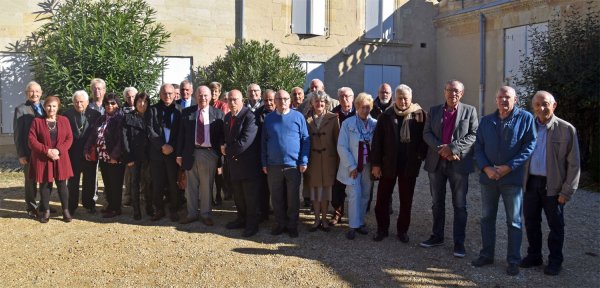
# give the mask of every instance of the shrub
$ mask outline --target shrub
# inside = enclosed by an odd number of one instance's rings
[[[582,165],[586,170],[590,170],[597,182],[600,175],[600,139],[598,131],[600,130],[600,118],[598,112],[600,108],[600,13],[594,10],[589,2],[587,9],[584,13],[581,8],[573,8],[571,12],[566,12],[562,15],[556,15],[548,22],[548,32],[533,31],[532,54],[521,62],[522,77],[517,80],[517,84],[526,86],[527,92],[525,98],[525,103],[529,103],[536,90],[546,90],[553,94],[556,98],[558,106],[555,112],[560,117],[573,124],[577,129],[579,135]]]
[[[235,89],[240,89],[245,95],[246,87],[251,83],[256,83],[260,85],[262,90],[269,89],[277,90],[284,89],[288,91],[295,86],[302,86],[304,82],[305,73],[299,58],[296,54],[291,54],[285,57],[280,56],[280,50],[276,48],[273,44],[267,41],[263,43],[253,40],[249,41],[239,40],[232,45],[228,46],[225,56],[219,56],[209,65],[204,67],[200,66],[196,69],[195,85],[207,84],[213,81],[217,81],[223,84],[223,91]]]
[[[35,80],[39,82],[48,95],[57,94],[65,104],[71,103],[71,95],[76,90],[89,88],[90,79],[101,78],[107,81],[107,91],[120,91],[128,86],[135,86],[139,91],[155,92],[160,74],[164,67],[164,60],[156,57],[157,53],[167,42],[170,36],[165,30],[163,26],[155,21],[156,12],[144,0],[67,0],[59,2],[55,0],[48,0],[39,4],[43,11],[35,12],[38,21],[46,22],[28,37],[26,51],[31,60]]]

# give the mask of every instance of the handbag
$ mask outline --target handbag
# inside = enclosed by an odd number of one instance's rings
[[[95,143],[94,145],[91,145],[87,154],[89,157],[89,161],[98,161],[98,156],[97,151]]]

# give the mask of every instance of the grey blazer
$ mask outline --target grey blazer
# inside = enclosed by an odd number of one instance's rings
[[[479,121],[475,107],[459,102],[457,110],[457,115],[451,142],[448,146],[454,154],[459,156],[460,160],[454,162],[454,167],[459,173],[466,174],[470,173],[474,171],[473,156],[473,144],[475,143],[477,130]],[[429,147],[425,163],[424,169],[429,172],[435,172],[440,158],[437,147],[442,144],[442,126],[443,112],[445,104],[441,104],[430,108],[429,116],[426,121],[423,133],[423,138]]]

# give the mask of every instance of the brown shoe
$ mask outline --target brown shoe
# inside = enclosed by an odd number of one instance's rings
[[[159,210],[155,214],[151,219],[151,221],[158,221],[165,216],[165,213],[164,212]]]
[[[208,218],[202,217],[201,220],[202,223],[207,226],[213,226],[214,224],[213,220],[210,218]]]
[[[196,217],[187,217],[183,219],[178,223],[183,224],[188,224],[196,221],[200,218]]]

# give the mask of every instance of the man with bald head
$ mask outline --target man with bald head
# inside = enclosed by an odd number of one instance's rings
[[[296,110],[302,113],[306,117],[311,108],[311,101],[310,101],[314,94],[319,93],[319,91],[325,92],[325,88],[323,82],[319,79],[316,78],[311,80],[309,88],[309,92],[304,99],[303,103],[298,106]],[[332,109],[340,104],[339,101],[332,97],[330,97],[329,106],[325,108],[329,111],[332,111]]]
[[[481,119],[476,136],[475,149],[475,157],[478,168],[483,172],[480,176],[482,209],[481,224],[482,248],[477,259],[472,262],[472,266],[479,267],[494,263],[496,234],[496,221],[499,198],[503,199],[506,215],[506,222],[508,227],[507,268],[507,274],[513,276],[519,274],[519,265],[521,261],[520,253],[522,234],[521,214],[523,198],[524,165],[531,155],[534,149],[536,141],[536,134],[533,117],[530,113],[515,106],[517,99],[515,90],[508,86],[502,86],[496,94],[496,102],[498,109],[493,113],[485,116]]]
[[[185,108],[182,112],[181,123],[179,131],[176,152],[177,156],[176,161],[186,172],[186,181],[187,217],[180,222],[184,224],[191,223],[199,219],[207,226],[214,225],[211,213],[212,202],[211,198],[218,161],[221,156],[221,145],[223,144],[224,112],[210,105],[212,97],[210,88],[206,86],[199,86],[195,93],[196,105]],[[200,200],[200,216],[198,212],[198,200]]]
[[[377,98],[373,101],[373,108],[370,113],[371,117],[377,119],[385,110],[391,106],[392,102],[392,88],[388,83],[384,83],[379,86]]]
[[[289,108],[291,98],[288,92],[280,89],[275,96],[275,111],[266,116],[263,126],[261,138],[261,154],[262,170],[267,176],[268,183],[271,196],[276,224],[271,231],[272,236],[281,234],[286,230],[292,238],[298,237],[299,201],[299,193],[301,174],[305,172],[308,164],[308,157],[310,149],[310,142],[306,120],[302,114]]]
[[[165,216],[164,193],[165,187],[169,194],[169,215],[172,222],[180,220],[177,212],[180,204],[179,193],[177,185],[177,174],[178,168],[175,159],[175,149],[178,143],[178,134],[181,117],[181,113],[178,106],[174,100],[175,93],[172,84],[163,84],[159,90],[160,100],[157,104],[151,106],[149,110],[146,114],[150,144],[149,150],[150,166],[150,170],[152,177],[153,201],[155,212],[152,221],[157,221]]]
[[[260,170],[260,139],[256,138],[258,130],[256,123],[254,114],[248,108],[243,106],[243,98],[242,93],[238,90],[234,89],[229,92],[227,97],[229,110],[224,119],[224,142],[220,149],[226,160],[227,176],[230,186],[233,191],[234,199],[237,211],[237,216],[235,220],[227,224],[226,228],[231,229],[245,229],[242,233],[242,237],[248,237],[252,236],[258,232],[259,177],[262,172]]]
[[[542,245],[541,214],[543,209],[545,213],[550,232],[548,238],[548,263],[544,270],[546,275],[558,275],[561,269],[563,260],[562,248],[564,243],[564,206],[571,198],[577,189],[580,173],[580,162],[577,135],[575,127],[554,114],[557,104],[553,95],[546,91],[538,91],[533,98],[532,103],[537,133],[536,145],[530,160],[525,164],[526,186],[523,205],[528,244],[527,255],[521,262],[520,267],[525,268],[543,265]]]

